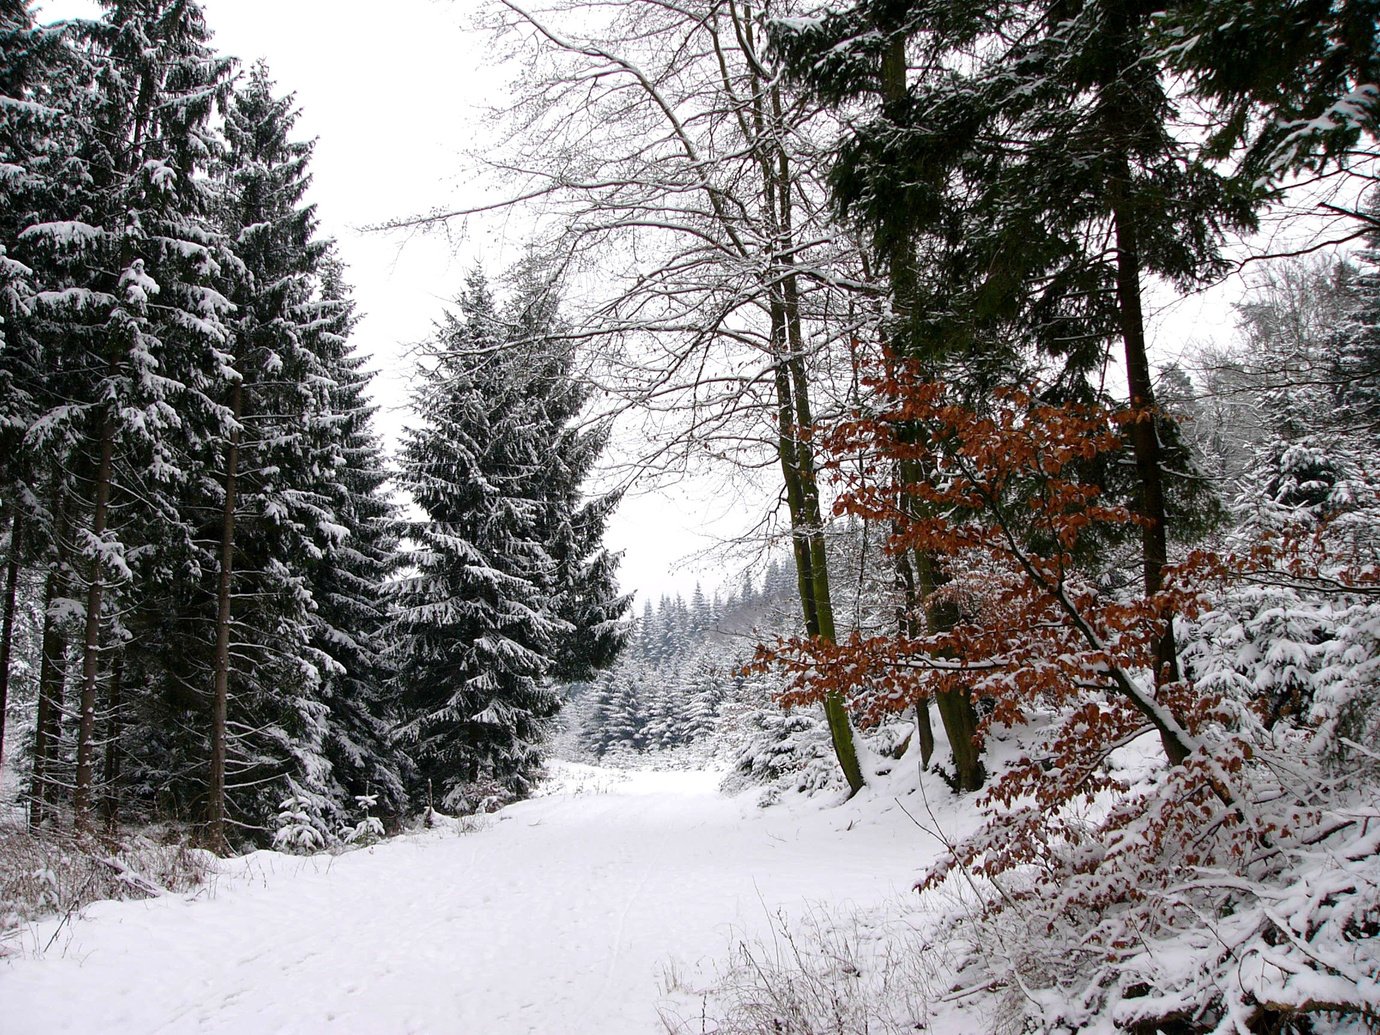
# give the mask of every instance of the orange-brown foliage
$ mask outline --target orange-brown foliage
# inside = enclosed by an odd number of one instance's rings
[[[1222,701],[1184,681],[1156,687],[1150,675],[1157,637],[1174,615],[1192,615],[1204,606],[1201,588],[1239,569],[1239,562],[1199,551],[1167,573],[1164,590],[1153,595],[1106,593],[1077,561],[1085,536],[1133,527],[1141,519],[1088,475],[1101,457],[1123,451],[1126,425],[1148,415],[1085,405],[1050,405],[1026,390],[1004,389],[980,412],[959,402],[943,384],[912,382],[902,364],[870,382],[884,406],[877,413],[855,416],[819,437],[841,489],[834,509],[892,528],[885,549],[929,554],[943,565],[949,580],[942,590],[959,614],[953,628],[919,634],[854,635],[838,643],[796,639],[758,650],[757,666],[781,669],[788,677],[782,704],[801,705],[840,691],[864,721],[876,721],[945,689],[965,688],[986,702],[984,731],[996,724],[1018,725],[1040,710],[1060,716],[1030,755],[1015,762],[988,788],[982,803],[1002,814],[1001,824],[966,842],[927,877],[932,884],[958,864],[995,875],[1050,855],[1049,845],[1075,845],[1081,828],[1067,820],[1067,806],[1120,786],[1104,765],[1110,753],[1148,731],[1147,706],[1183,732],[1193,753],[1172,775],[1173,792],[1157,799],[1156,810],[1108,816],[1108,824],[1136,822],[1137,837],[1086,852],[1081,865],[1091,874],[1119,852],[1128,853],[1114,882],[1089,882],[1076,896],[1087,906],[1100,896],[1135,897],[1136,883],[1169,844],[1191,865],[1202,856],[1189,832],[1211,826],[1217,833],[1252,824],[1233,804],[1235,776],[1252,756],[1249,744],[1215,735],[1232,720]],[[1262,828],[1233,843],[1257,844],[1270,833]]]

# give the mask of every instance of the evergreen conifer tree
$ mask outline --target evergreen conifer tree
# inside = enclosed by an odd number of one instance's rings
[[[1336,380],[1339,386],[1340,417],[1354,428],[1368,430],[1372,436],[1380,429],[1380,191],[1373,188],[1366,199],[1365,212],[1369,225],[1364,247],[1358,253],[1359,269],[1350,289],[1343,320],[1337,334]]]
[[[191,2],[116,0],[100,21],[79,24],[73,31],[84,78],[65,113],[77,136],[63,162],[63,182],[79,185],[62,217],[32,224],[19,236],[45,273],[34,304],[34,330],[58,370],[69,372],[63,400],[35,422],[28,439],[53,455],[69,481],[54,492],[69,513],[84,605],[75,795],[77,822],[89,827],[95,798],[98,707],[102,686],[112,706],[120,700],[122,661],[130,625],[162,586],[198,578],[200,566],[191,528],[179,514],[179,494],[200,477],[195,451],[223,430],[226,414],[214,399],[223,371],[217,353],[225,341],[227,302],[214,285],[227,253],[211,222],[212,195],[204,174],[215,143],[208,124],[212,110],[228,89],[229,62],[213,54],[200,8]],[[107,734],[107,772],[113,772],[117,727]]]
[[[415,404],[426,425],[410,433],[403,446],[401,484],[426,516],[406,530],[415,545],[408,559],[414,571],[399,583],[392,659],[399,672],[404,719],[398,734],[417,770],[418,790],[426,780],[439,801],[449,807],[463,806],[469,785],[488,783],[507,796],[526,795],[540,762],[540,748],[561,701],[547,677],[589,672],[612,659],[624,636],[616,623],[629,601],[612,593],[612,559],[596,551],[604,517],[613,504],[580,507],[579,486],[603,440],[571,431],[584,400],[571,382],[568,359],[550,339],[555,304],[523,285],[506,313],[500,312],[482,275],[475,273],[459,301],[459,315],[449,315],[437,331],[431,367],[424,369]]]
[[[394,675],[386,659],[390,619],[387,587],[398,570],[398,521],[382,447],[372,427],[374,408],[365,397],[368,381],[362,359],[349,352],[347,336],[354,319],[336,261],[324,264],[316,347],[331,374],[334,432],[340,463],[323,488],[339,532],[325,541],[321,558],[309,567],[308,582],[316,606],[311,617],[314,648],[324,660],[320,692],[330,711],[324,750],[337,790],[334,801],[348,802],[358,795],[376,794],[382,815],[400,816],[406,808],[407,760],[391,736],[398,712],[392,694]]]

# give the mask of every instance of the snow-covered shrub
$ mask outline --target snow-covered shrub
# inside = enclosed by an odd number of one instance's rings
[[[481,779],[476,781],[457,785],[444,799],[443,806],[448,813],[462,816],[491,813],[516,800],[518,796],[506,785],[495,779]]]
[[[925,1030],[929,1017],[926,999],[935,990],[923,965],[918,936],[906,926],[880,924],[877,917],[813,912],[799,919],[777,914],[771,940],[742,941],[708,989],[671,989],[680,999],[692,995],[699,1000],[686,1020],[674,1006],[663,1005],[660,1016],[670,1035],[696,1035],[708,1031],[720,1035],[896,1035]]]
[[[983,821],[926,870],[921,888],[944,891],[961,884],[990,889],[973,929],[962,985],[1020,1006],[1011,1030],[1050,1032],[1299,1033],[1315,1031],[1314,1019],[1372,1027],[1380,1018],[1380,781],[1373,741],[1380,620],[1380,551],[1362,529],[1380,524],[1376,491],[1346,488],[1357,507],[1339,530],[1336,498],[1312,475],[1269,486],[1271,520],[1244,524],[1226,551],[1197,551],[1162,571],[1158,586],[1137,589],[1092,577],[1078,561],[1078,543],[1133,535],[1137,516],[1088,473],[1090,458],[1124,456],[1129,417],[1092,406],[1051,406],[1028,392],[1006,391],[979,412],[954,399],[943,384],[883,384],[905,402],[890,421],[863,416],[825,443],[835,450],[899,449],[897,421],[933,423],[925,502],[944,518],[920,520],[903,504],[909,487],[864,484],[841,498],[842,509],[894,526],[889,545],[937,556],[959,575],[945,587],[963,591],[953,626],[788,641],[763,656],[789,677],[786,704],[812,704],[838,693],[867,716],[907,711],[920,698],[955,690],[989,702],[984,725],[1028,730],[1024,752],[1004,765],[974,804]],[[1002,941],[997,935],[1014,925],[1027,933]]]
[[[1115,751],[1100,770],[1101,791],[1051,811],[1030,797],[1002,797],[1001,782],[985,802],[988,825],[929,873],[927,886],[990,879],[987,909],[956,920],[952,939],[968,956],[955,984],[1000,998],[1019,1017],[1013,1031],[1298,1032],[1372,1030],[1380,1020],[1380,752],[1376,752],[1376,666],[1380,658],[1380,605],[1361,584],[1353,590],[1248,582],[1222,591],[1213,608],[1178,625],[1185,677],[1216,710],[1202,728],[1203,746],[1182,765],[1118,765]]]
[[[280,851],[308,854],[323,850],[328,842],[320,817],[311,799],[303,795],[291,795],[281,802],[277,820],[277,828],[273,837],[273,847]]]
[[[756,710],[741,718],[733,772],[725,782],[725,790],[740,790],[752,784],[767,786],[762,803],[769,804],[789,790],[808,794],[842,789],[845,785],[833,753],[827,724],[822,714],[815,709],[801,709],[787,713],[774,708]]]
[[[1164,875],[1148,873],[1136,894],[1118,887],[1112,900],[1098,902],[1091,893],[1096,882],[1119,885],[1118,874],[1089,866],[1088,853],[1101,850],[1094,842],[1069,847],[1000,882],[985,912],[956,921],[948,944],[966,958],[953,984],[968,989],[968,1004],[996,999],[1016,1032],[1132,1031],[1305,1033],[1316,1031],[1315,1020],[1331,1020],[1339,1031],[1364,1031],[1380,1017],[1380,919],[1379,812],[1373,794],[1368,801],[1336,810],[1297,830],[1277,829],[1274,845],[1230,862],[1223,852],[1194,865],[1189,858],[1211,848],[1212,836],[1159,853]],[[1122,806],[1147,809],[1146,833],[1161,794],[1129,797]],[[1323,784],[1319,797],[1337,790]]]
[[[339,837],[344,844],[363,846],[375,843],[383,839],[385,832],[382,821],[370,812],[378,805],[378,794],[355,795],[356,805],[363,814],[362,818],[353,826],[343,826]]]
[[[640,756],[636,750],[622,745],[617,745],[606,751],[599,759],[600,764],[613,769],[638,769],[640,762]]]
[[[47,916],[75,913],[92,902],[108,899],[143,899],[162,893],[185,891],[203,885],[216,864],[213,854],[180,843],[160,844],[140,837],[123,843],[97,842],[49,832],[37,836],[19,829],[0,829],[0,933]]]

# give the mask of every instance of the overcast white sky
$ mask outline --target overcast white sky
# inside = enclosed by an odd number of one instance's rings
[[[282,90],[295,92],[300,109],[299,136],[317,139],[312,193],[324,230],[339,241],[363,315],[356,346],[374,359],[381,428],[391,443],[407,422],[408,346],[424,338],[475,262],[496,276],[521,253],[521,217],[503,216],[468,226],[458,238],[384,236],[361,228],[430,210],[466,208],[486,199],[465,164],[464,151],[482,146],[484,108],[503,104],[508,73],[492,64],[489,38],[471,27],[481,0],[201,0],[219,49],[247,64],[263,57]],[[626,552],[622,572],[625,586],[650,595],[738,581],[741,562],[699,561],[693,556],[758,520],[761,506],[741,503],[733,494],[700,483],[661,493],[628,496],[609,527],[609,543]],[[1196,343],[1225,340],[1231,333],[1230,303],[1243,290],[1239,281],[1207,294],[1179,300],[1154,291],[1147,315],[1155,362],[1163,364]],[[94,0],[46,0],[39,15],[45,19],[99,14]]]
[[[364,227],[441,207],[462,208],[482,199],[473,177],[465,174],[463,152],[484,140],[483,109],[502,103],[507,73],[489,63],[488,37],[470,27],[480,0],[200,0],[219,50],[246,65],[263,57],[282,91],[295,93],[300,110],[298,136],[317,139],[311,195],[326,234],[338,239],[363,317],[355,338],[358,349],[373,357],[381,429],[392,443],[407,421],[408,345],[423,339],[476,261],[494,276],[518,256],[523,236],[516,219],[498,217],[448,241],[436,236],[397,237],[365,232]],[[730,502],[694,488],[627,497],[609,528],[608,543],[625,552],[621,581],[641,595],[691,590],[697,580],[707,587],[739,578],[739,568],[692,557],[753,517]],[[40,19],[99,16],[94,0],[48,0],[40,3]]]

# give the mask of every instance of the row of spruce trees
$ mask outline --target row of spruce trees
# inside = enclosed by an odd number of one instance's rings
[[[367,374],[349,342],[356,317],[340,263],[306,200],[312,144],[292,139],[296,111],[260,64],[244,73],[214,49],[201,9],[190,0],[107,0],[101,19],[38,25],[24,0],[0,0],[0,541],[4,548],[0,704],[36,701],[7,747],[26,759],[31,822],[60,822],[70,812],[79,830],[128,815],[198,822],[213,846],[260,837],[290,794],[325,834],[341,825],[357,796],[372,795],[385,815],[432,803],[460,805],[478,782],[508,797],[525,792],[556,705],[550,678],[576,678],[609,661],[621,643],[614,561],[599,544],[614,497],[585,502],[579,490],[604,440],[575,421],[588,399],[559,340],[553,284],[534,261],[518,271],[511,300],[501,306],[477,273],[420,364],[419,419],[404,448],[395,485],[371,420]],[[399,487],[418,505],[406,518],[394,502]]]
[[[708,596],[697,584],[688,602],[681,594],[646,601],[615,664],[585,682],[571,685],[564,720],[575,751],[598,758],[673,750],[695,745],[706,751],[716,749],[734,715],[745,712],[776,714],[768,681],[744,671],[761,641],[791,634],[800,618],[792,570],[773,559],[759,581],[747,572],[725,593],[718,589]]]

